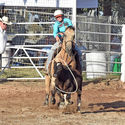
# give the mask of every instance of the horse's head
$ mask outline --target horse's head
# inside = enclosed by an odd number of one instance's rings
[[[63,66],[59,61],[58,63],[54,61],[54,77],[56,77],[60,75],[63,67]]]
[[[74,27],[70,26],[68,28],[67,26],[65,33],[64,31],[64,36],[63,45],[66,47],[64,47],[67,53],[71,56],[72,54],[72,49],[74,41],[75,35],[75,31]]]

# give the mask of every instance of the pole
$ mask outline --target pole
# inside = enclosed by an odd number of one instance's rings
[[[76,21],[77,9],[77,0],[73,0],[72,15],[72,21],[73,25],[75,28],[75,43],[76,41]]]
[[[72,19],[73,24],[76,28],[76,13],[77,15],[76,10],[76,5],[77,7],[76,3],[77,5],[76,1],[78,0],[73,0],[73,9],[72,7],[73,10],[72,11],[73,13],[72,16],[73,14]]]
[[[121,43],[122,41],[121,51],[122,55],[121,56],[121,81],[124,82],[125,82],[125,25],[123,25],[122,29],[122,33],[123,37],[122,35],[122,40]]]

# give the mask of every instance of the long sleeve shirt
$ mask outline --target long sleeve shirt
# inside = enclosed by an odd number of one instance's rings
[[[7,39],[7,35],[5,30],[3,31],[0,26],[0,54],[4,53],[6,45]]]
[[[67,26],[72,26],[73,25],[70,19],[66,18],[64,18],[62,22],[56,21],[54,25],[53,26],[53,34],[55,38],[57,36],[59,32],[65,32],[66,26],[69,27]]]

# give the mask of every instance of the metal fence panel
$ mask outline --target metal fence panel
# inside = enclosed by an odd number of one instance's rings
[[[83,51],[83,53],[86,53],[82,55],[90,55],[87,53],[95,53],[95,59],[97,55],[98,56],[99,53],[105,54],[105,59],[106,69],[103,71],[101,72],[105,72],[107,74],[112,74],[110,73],[117,74],[121,74],[121,67],[119,69],[114,71],[114,64],[122,66],[121,65],[121,62],[116,62],[115,58],[117,58],[121,59],[121,54],[122,56],[121,50],[121,46],[122,46],[121,42],[122,34],[122,25],[120,24],[116,24],[117,21],[118,23],[118,18],[115,19],[111,17],[102,17],[104,16],[98,17],[79,16],[77,16],[77,43],[81,46],[85,46],[81,48],[85,49]],[[87,69],[88,59],[87,61],[85,56],[84,60],[84,64],[82,65],[85,65],[83,69],[83,72],[88,72]],[[93,71],[93,76],[94,74],[94,72],[98,72],[98,67],[95,68],[97,69],[93,69],[91,72]],[[92,67],[90,68],[94,68],[93,66],[95,60],[91,57],[92,59],[88,61],[93,61]],[[116,48],[114,49],[111,47],[115,46]],[[98,62],[95,66],[99,65]],[[98,60],[99,56],[97,59],[97,62],[100,60]]]
[[[31,68],[31,72],[35,72],[32,78],[29,78],[29,75],[25,75],[25,74],[20,77],[20,79],[43,79],[44,77],[42,73],[42,69],[44,68],[44,63],[47,57],[46,53],[44,53],[45,49],[50,49],[53,43],[55,43],[55,40],[52,35],[52,25],[54,21],[55,21],[53,17],[53,12],[58,8],[50,8],[28,7],[6,7],[5,5],[4,10],[4,14],[8,16],[9,16],[9,18],[13,23],[13,25],[8,27],[8,41],[9,45],[6,47],[11,50],[11,55],[2,54],[2,59],[8,58],[10,61],[9,65],[9,69],[12,74],[7,76],[6,78],[11,79],[19,79],[17,78],[19,77],[15,75],[22,73],[26,68],[27,72]],[[122,25],[120,24],[124,23],[124,18],[106,17],[100,16],[102,17],[97,17],[83,16],[77,15],[76,36],[77,43],[78,45],[81,49],[83,53],[83,72],[90,72],[86,70],[86,64],[87,62],[85,54],[89,53],[105,53],[106,60],[101,61],[101,62],[106,64],[106,69],[105,73],[107,74],[112,73],[117,73],[113,71],[112,66],[115,64],[121,64],[121,62],[115,62],[114,58],[115,56],[113,55],[119,55],[120,59],[122,54],[121,52],[113,51],[111,49],[111,45],[113,44],[121,47],[121,41],[122,33],[121,34]],[[72,19],[72,9],[70,8],[61,8],[64,12],[66,17]],[[120,42],[112,43],[111,36],[115,36]],[[16,69],[20,70],[22,70],[14,75],[14,72],[16,72]],[[4,78],[4,74],[0,76],[0,77]],[[96,72],[97,71],[92,71],[92,73]],[[32,71],[33,67],[35,71]],[[120,74],[121,74],[120,70],[118,73]],[[5,66],[1,68],[3,68],[7,65],[3,65]],[[3,13],[3,11],[0,12]],[[9,58],[7,57],[10,56]],[[112,59],[113,56],[113,61]],[[14,77],[16,78],[11,78]]]
[[[7,69],[8,67],[8,61],[9,61],[9,69],[10,67],[12,72],[13,72],[17,69],[18,71],[23,68],[24,69],[28,68],[29,69],[36,69],[32,72],[36,72],[37,75],[33,75],[31,79],[44,79],[44,78],[42,71],[43,67],[44,69],[45,62],[47,58],[47,55],[51,47],[55,42],[55,39],[52,34],[53,30],[53,24],[55,20],[54,16],[53,15],[54,11],[58,8],[33,7],[19,6],[10,6],[12,7],[5,6],[4,9],[3,15],[7,15],[12,23],[13,21],[13,25],[9,26],[7,30],[8,36],[8,41],[9,45],[7,47],[11,52],[10,51],[10,55],[6,53],[2,54],[2,69]],[[70,8],[61,8],[64,12],[66,17],[72,19],[72,9]],[[18,76],[11,75],[8,79],[17,79]],[[28,74],[23,76],[24,77],[18,79],[20,79],[30,79]],[[0,76],[0,77],[4,78],[4,74]],[[8,59],[8,60],[7,62],[6,59]],[[19,71],[22,72],[22,71],[23,70]],[[2,16],[2,11],[1,14]],[[3,73],[2,71],[1,74]]]

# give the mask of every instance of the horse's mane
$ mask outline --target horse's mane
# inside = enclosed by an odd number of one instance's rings
[[[68,29],[72,29],[74,32],[75,28],[76,27],[70,26],[69,26],[65,29],[67,30]]]

